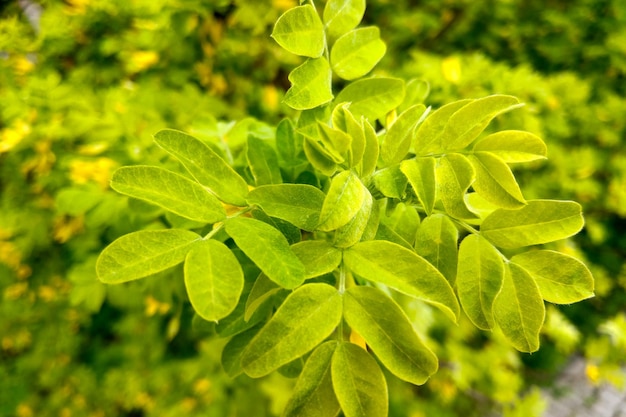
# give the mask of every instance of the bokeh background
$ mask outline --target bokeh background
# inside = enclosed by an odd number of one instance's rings
[[[180,273],[176,269],[145,280],[118,286],[104,286],[96,279],[94,265],[99,251],[115,238],[130,231],[176,224],[177,219],[113,193],[107,185],[112,170],[125,164],[162,164],[165,155],[152,144],[152,134],[165,127],[180,129],[204,138],[233,138],[257,130],[268,132],[282,118],[293,114],[280,100],[288,86],[287,73],[301,61],[285,52],[269,38],[274,20],[285,10],[296,5],[296,0],[1,0],[0,5],[0,416],[89,416],[279,416],[295,380],[279,373],[257,381],[243,376],[230,379],[221,368],[221,349],[225,343],[213,326],[195,318],[187,301]],[[560,371],[575,357],[584,360],[587,384],[626,386],[626,167],[626,2],[619,0],[369,0],[364,24],[379,26],[389,51],[374,73],[417,80],[427,104],[435,107],[462,98],[475,98],[495,93],[512,94],[527,103],[523,109],[499,118],[502,127],[525,129],[541,136],[548,145],[549,160],[516,173],[528,198],[573,199],[583,204],[587,228],[575,238],[557,244],[559,250],[584,258],[596,278],[596,297],[571,306],[549,306],[540,351],[531,355],[517,353],[497,334],[481,332],[462,320],[458,326],[442,322],[425,309],[414,319],[441,360],[440,371],[423,387],[413,387],[390,377],[390,416],[540,416],[549,400],[546,395]]]

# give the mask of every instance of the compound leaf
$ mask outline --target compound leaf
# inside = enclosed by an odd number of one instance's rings
[[[156,205],[187,219],[208,223],[213,223],[223,220],[226,216],[224,208],[217,198],[201,185],[181,175],[158,167],[146,166],[128,166],[117,169],[114,173],[111,180],[111,187],[118,192]]]
[[[171,229],[167,230],[146,230],[130,233],[119,238],[106,247],[99,256],[96,265],[96,270],[98,277],[102,282],[110,284],[122,283],[151,275],[181,263],[193,246],[201,240],[201,236],[186,230]]]
[[[401,162],[409,152],[414,131],[426,109],[423,104],[418,104],[408,108],[402,113],[398,117],[389,127],[382,143],[380,151],[382,160],[388,165],[390,165]]]
[[[341,320],[342,312],[342,302],[341,297],[335,288],[329,285],[320,283],[302,285],[289,295],[270,320],[261,330],[250,343],[244,352],[241,361],[244,372],[252,377],[261,377],[298,358],[310,351],[332,333]]]
[[[225,225],[226,231],[233,239],[239,248],[274,282],[287,289],[295,288],[303,283],[305,271],[304,267],[296,255],[292,252],[286,239],[277,229],[259,220],[243,217],[236,217],[227,220]]]
[[[407,178],[424,209],[428,215],[432,214],[436,198],[436,181],[435,176],[436,168],[436,160],[432,157],[422,157],[403,161],[400,165],[400,169]]]
[[[448,120],[456,111],[470,103],[472,99],[465,99],[454,102],[445,105],[430,114],[418,128],[414,134],[413,145],[416,155],[421,156],[425,156],[442,151],[443,147],[441,140],[442,131]]]
[[[356,286],[348,289],[344,295],[344,318],[353,330],[359,333],[387,369],[400,378],[413,384],[422,385],[438,368],[438,361],[434,353],[423,344],[406,315],[394,300],[377,288],[364,286]]]

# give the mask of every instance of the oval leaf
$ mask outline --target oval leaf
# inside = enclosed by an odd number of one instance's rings
[[[288,296],[270,320],[249,344],[243,354],[241,363],[245,373],[252,377],[261,377],[298,358],[310,351],[332,333],[339,323],[342,315],[342,304],[341,297],[335,288],[326,284],[316,283],[301,286]]]
[[[484,151],[492,153],[507,163],[517,163],[528,162],[542,159],[546,159],[547,151],[547,147],[541,138],[529,132],[523,131],[510,130],[506,131],[501,131],[487,136],[477,141],[472,149],[475,151]]]
[[[496,246],[509,249],[551,242],[569,237],[579,232],[584,224],[581,207],[578,203],[570,201],[540,200],[530,200],[527,205],[518,210],[498,209],[486,217],[481,226],[481,234]]]
[[[372,241],[361,242],[344,252],[344,262],[352,272],[368,280],[386,285],[398,291],[423,300],[437,307],[455,321],[459,314],[459,304],[449,283],[436,268],[414,252],[394,243],[376,240]]]
[[[423,157],[402,161],[400,168],[407,178],[424,209],[428,215],[432,214],[434,208],[436,197],[436,185],[435,172],[436,160],[432,157]]]
[[[436,169],[437,189],[437,193],[440,198],[447,213],[454,218],[465,219],[475,218],[477,216],[473,212],[469,211],[465,201],[465,195],[468,189],[475,179],[475,173],[473,167],[466,157],[461,154],[455,153],[445,155],[445,156],[439,159],[439,164]]]
[[[307,240],[292,245],[292,250],[301,261],[305,268],[305,278],[311,278],[330,273],[338,267],[341,261],[342,257],[341,251],[323,240]]]
[[[367,191],[357,176],[352,171],[343,171],[332,178],[329,190],[325,198],[320,217],[320,221],[317,229],[324,231],[331,231],[347,224],[360,211],[366,196]]]
[[[537,250],[516,255],[510,260],[526,270],[534,279],[544,300],[558,304],[571,304],[592,297],[594,293],[594,282],[591,272],[583,263],[574,257],[550,250]]]
[[[367,351],[352,343],[342,343],[337,346],[332,358],[331,367],[332,381],[335,393],[345,417],[386,417],[388,413],[388,395],[386,381],[383,373],[375,360]]]
[[[459,249],[456,284],[459,300],[466,314],[475,326],[483,330],[490,330],[494,327],[493,310],[493,303],[501,289],[504,276],[504,262],[502,257],[495,247],[482,237],[478,235],[468,235],[462,242]]]
[[[523,268],[513,263],[508,263],[505,267],[505,273],[502,288],[495,300],[493,308],[494,318],[506,337],[517,350],[530,353],[538,350],[540,345],[539,334],[544,321],[545,313],[545,306],[534,280]]]
[[[207,240],[196,245],[187,255],[184,267],[184,276],[188,297],[196,313],[207,321],[217,321],[229,315],[236,307],[244,285],[244,277],[242,269],[237,259],[226,245],[215,240]]]
[[[178,174],[158,167],[144,166],[130,166],[120,168],[114,172],[111,181],[111,187],[118,192],[156,205],[180,216],[191,220],[208,223],[213,223],[223,220],[226,216],[224,208],[217,198],[198,183]]]
[[[334,238],[334,245],[339,248],[346,248],[358,243],[366,232],[373,205],[373,199],[369,191],[368,191],[363,184],[365,198],[360,210],[359,211],[350,222],[336,230]]]
[[[323,13],[323,20],[329,37],[334,39],[351,30],[357,26],[361,21],[365,12],[366,4],[366,0],[329,0],[326,3]]]
[[[418,229],[415,244],[415,249],[417,253],[438,269],[447,280],[453,285],[456,277],[457,259],[458,232],[457,228],[447,215],[440,214],[434,214],[425,218]]]
[[[363,115],[372,122],[383,117],[390,111],[396,108],[404,100],[404,82],[400,79],[376,77],[366,79],[358,80],[349,84],[336,96],[336,103],[351,102],[350,111],[357,117]]]
[[[363,76],[372,70],[385,54],[386,50],[386,45],[380,38],[379,28],[375,27],[365,27],[350,31],[341,36],[333,45],[330,56],[331,66],[334,72],[340,77],[346,80],[352,80]]]
[[[271,37],[282,47],[293,54],[315,58],[321,56],[323,52],[325,42],[324,27],[316,11],[312,6],[307,4],[307,5],[295,7],[286,11],[276,22],[272,32]]]
[[[313,231],[319,222],[319,218],[326,195],[319,189],[310,185],[300,184],[279,184],[277,185],[267,185],[258,187],[250,192],[247,198],[248,204],[257,205],[262,208],[264,212],[270,216],[282,219],[304,230]]]
[[[388,129],[388,131],[383,140],[380,151],[382,160],[389,165],[401,162],[405,158],[409,151],[415,128],[421,120],[422,116],[427,108],[422,104],[417,104],[404,111],[391,125]]]
[[[406,315],[393,299],[376,287],[356,286],[348,289],[344,295],[344,317],[351,328],[360,334],[386,368],[399,378],[413,384],[422,385],[438,368],[438,360],[434,353],[423,344]]]
[[[241,217],[227,219],[225,227],[227,232],[233,239],[239,248],[273,281],[285,288],[289,289],[294,288],[302,284],[304,280],[304,267],[296,255],[292,252],[286,239],[278,230],[259,220]]]
[[[475,154],[469,155],[469,159],[473,166],[476,174],[476,179],[472,186],[476,192],[489,202],[503,208],[514,209],[523,207],[526,203],[521,191],[511,170],[506,163],[493,154],[486,152],[476,152]]]
[[[450,103],[443,106],[430,114],[419,127],[415,133],[413,141],[413,148],[417,156],[427,156],[434,153],[439,153],[444,149],[441,141],[441,137],[443,129],[451,115],[461,108],[470,103],[472,99],[465,99]]]
[[[154,135],[155,143],[178,159],[192,176],[201,184],[207,187],[222,201],[237,206],[246,206],[245,199],[248,192],[248,186],[246,182],[233,168],[208,146],[199,140],[180,131],[166,129],[158,132]]]
[[[291,87],[286,93],[283,100],[285,104],[296,110],[300,110],[311,109],[333,100],[333,96],[331,87],[332,73],[328,62],[324,57],[314,59],[308,59],[301,65],[296,68],[289,74],[288,78],[291,83]]]
[[[337,341],[328,341],[316,348],[308,359],[297,382],[292,395],[287,405],[283,414],[284,417],[320,417],[335,416],[340,412],[340,407],[333,390],[331,375],[331,360],[337,345]]]
[[[202,239],[195,233],[185,230],[171,229],[169,230],[145,230],[132,233],[122,236],[105,248],[98,258],[96,265],[96,271],[99,279],[104,283],[115,284],[129,281],[148,276],[164,270],[181,263],[194,245]]]
[[[257,186],[272,184],[278,184],[282,183],[282,178],[279,166],[277,153],[271,145],[264,140],[257,138],[253,136],[249,136],[247,142],[247,147],[246,158],[251,172],[255,180]]]

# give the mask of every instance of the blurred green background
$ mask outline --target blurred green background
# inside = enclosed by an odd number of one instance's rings
[[[195,318],[186,297],[179,269],[122,286],[103,286],[95,277],[94,264],[99,251],[115,238],[133,230],[176,224],[177,220],[112,192],[107,185],[112,170],[124,164],[162,164],[165,156],[151,144],[153,133],[168,126],[208,138],[232,138],[259,129],[266,131],[292,112],[279,102],[288,86],[287,73],[301,61],[285,52],[268,37],[274,21],[285,10],[296,5],[296,0],[1,0],[0,15],[0,416],[278,416],[296,380],[279,374],[259,380],[226,377],[219,359],[224,342],[212,326]],[[625,386],[626,333],[626,3],[621,0],[369,0],[364,23],[379,26],[389,51],[375,73],[427,81],[431,89],[425,103],[437,107],[449,101],[498,93],[515,95],[528,105],[498,120],[502,127],[525,129],[541,136],[548,145],[549,161],[516,173],[528,198],[574,199],[583,204],[587,225],[581,234],[556,246],[587,261],[596,278],[596,297],[572,306],[549,306],[540,351],[532,355],[517,354],[499,335],[481,332],[462,320],[458,326],[440,322],[424,308],[414,324],[429,336],[428,342],[440,358],[440,371],[423,387],[413,387],[390,377],[390,416],[483,416],[493,412],[511,416],[539,416],[545,404],[537,389],[548,386],[573,354],[584,357],[589,383]]]

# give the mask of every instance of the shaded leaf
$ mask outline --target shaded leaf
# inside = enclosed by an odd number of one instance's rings
[[[278,184],[282,183],[282,178],[278,162],[278,157],[276,152],[272,146],[264,140],[257,138],[253,136],[249,136],[247,142],[247,149],[246,156],[250,170],[255,180],[257,186],[272,184]]]
[[[273,281],[268,278],[265,274],[261,273],[254,283],[250,291],[246,300],[244,315],[244,320],[248,321],[261,305],[281,290],[281,287]]]

